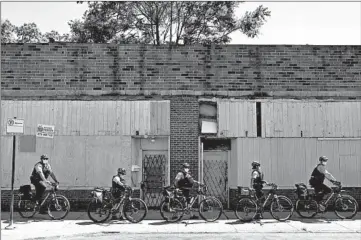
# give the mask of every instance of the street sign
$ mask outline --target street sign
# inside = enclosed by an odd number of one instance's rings
[[[37,131],[37,132],[36,136],[39,137],[52,138],[54,137],[55,127],[55,126],[50,125],[38,124]]]
[[[24,119],[18,119],[14,118],[10,119],[10,117],[7,121],[7,125],[6,132],[9,133],[19,133],[23,134],[24,132]]]

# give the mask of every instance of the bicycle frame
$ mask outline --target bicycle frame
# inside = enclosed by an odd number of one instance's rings
[[[205,194],[199,189],[198,188],[197,195],[194,197],[195,196],[191,197],[191,199],[190,204],[186,204],[185,208],[182,209],[183,212],[186,212],[193,208],[194,203],[198,200],[202,200],[199,198],[204,197],[205,197]],[[184,196],[182,196],[182,200],[183,202],[187,202]],[[174,198],[176,198],[175,195]]]
[[[118,203],[115,203],[115,209],[113,204],[112,210],[113,208],[114,210],[115,211],[119,211],[123,216],[123,206],[127,201],[131,200],[131,199],[132,189],[130,193],[125,193],[122,197]]]
[[[272,190],[271,188],[268,192],[267,198],[266,196],[264,203],[260,206],[263,210],[272,196],[273,199],[274,198],[278,199],[277,198],[277,194],[276,196],[275,191],[276,189],[273,187],[275,186],[272,186]],[[256,203],[258,206],[258,201],[260,200],[256,195],[254,192],[251,196],[256,199]]]
[[[55,197],[56,195],[56,191],[55,193],[54,187],[51,188],[53,189],[49,191],[46,196],[43,200],[39,206],[39,208],[43,206],[46,202],[48,200],[49,196]],[[58,205],[58,202],[57,203]]]

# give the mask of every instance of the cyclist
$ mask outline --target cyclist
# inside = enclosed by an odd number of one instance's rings
[[[264,175],[262,171],[261,170],[261,166],[259,162],[255,161],[250,165],[252,166],[251,183],[251,189],[255,191],[257,199],[261,199],[264,195],[262,191],[263,187],[263,184],[267,182],[262,179],[264,179]],[[255,217],[256,219],[260,219],[264,217],[262,215],[261,213],[257,213]]]
[[[181,171],[178,172],[175,179],[174,186],[179,189],[182,190],[183,194],[186,199],[188,206],[189,206],[191,199],[190,195],[190,191],[194,184],[195,183],[200,184],[200,182],[194,180],[189,171],[190,167],[191,166],[187,163],[184,163],[183,162]],[[190,218],[191,219],[198,219],[198,216],[194,215],[192,211]]]
[[[113,197],[119,200],[121,199],[121,197],[128,186],[127,187],[126,182],[124,178],[124,175],[126,175],[126,170],[123,168],[118,168],[117,175],[113,176],[112,181],[112,193]],[[112,220],[117,220],[116,213],[118,212],[114,211],[112,213]],[[119,220],[123,220],[122,216],[121,218],[120,216]]]
[[[36,194],[34,200],[38,206],[41,202],[41,199],[46,189],[46,186],[51,184],[51,182],[47,179],[50,175],[54,181],[58,184],[59,184],[54,173],[53,172],[49,163],[49,159],[47,155],[44,155],[46,154],[40,156],[40,162],[36,163],[34,167],[31,175],[30,178],[31,183],[35,186]]]
[[[322,156],[319,158],[319,162],[314,169],[311,175],[311,177],[309,181],[310,184],[314,189],[317,196],[316,201],[320,202],[326,194],[331,193],[331,189],[326,185],[324,183],[324,179],[326,178],[335,185],[340,184],[332,175],[331,173],[326,170],[326,166],[328,159],[326,156]]]

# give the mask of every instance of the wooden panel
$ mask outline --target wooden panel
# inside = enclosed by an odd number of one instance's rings
[[[353,102],[349,101],[343,102],[302,101],[273,100],[271,101],[262,102],[262,121],[265,126],[265,137],[300,137],[302,131],[304,137],[361,137],[361,112],[361,102]]]
[[[247,135],[249,137],[257,137],[256,120],[256,101],[232,100],[218,100],[218,136],[223,137],[246,137],[246,131],[248,132]]]
[[[2,114],[1,121],[3,122],[1,130],[1,135],[6,135],[6,120],[15,116],[21,118],[25,118],[25,134],[36,135],[37,124],[42,124],[55,125],[56,136],[63,136],[80,135],[84,136],[99,135],[135,135],[135,131],[139,131],[139,135],[170,135],[170,101],[2,101]]]
[[[128,173],[126,176],[126,181],[130,182],[131,156],[131,138],[127,137],[100,136],[96,136],[87,138],[86,159],[86,186],[98,186],[109,187],[111,184],[111,177],[116,174],[116,169],[120,167],[124,167]]]

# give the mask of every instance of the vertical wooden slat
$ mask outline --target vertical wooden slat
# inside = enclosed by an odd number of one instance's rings
[[[357,118],[355,122],[357,123],[356,126],[357,126],[356,131],[357,129],[357,135],[355,136],[360,137],[361,137],[361,124],[358,123],[361,123],[361,101],[359,102],[357,102],[357,106],[355,112],[356,110],[357,116]],[[361,162],[361,159],[360,160]],[[361,164],[360,165],[361,167]]]
[[[62,101],[62,135],[67,136],[65,135],[69,135],[69,133],[68,128],[69,130],[68,123],[68,106],[67,102],[69,101]]]
[[[133,131],[131,123],[132,121],[132,113],[131,102],[129,101],[124,102],[126,103],[126,109],[125,114],[127,114],[123,116],[126,116],[126,135],[131,135],[132,131]]]
[[[145,114],[146,130],[146,134],[150,134],[151,132],[151,111],[152,113],[151,106],[151,102],[148,101],[146,105],[145,111],[146,115]]]
[[[102,112],[98,111],[99,107],[99,102],[97,101],[93,101],[91,102],[92,104],[92,113],[90,114],[94,115],[94,135],[97,136],[99,135],[99,130],[102,130],[98,127],[100,127],[100,117],[101,113]]]
[[[170,135],[170,102],[171,101],[167,100],[167,105],[166,110],[167,108],[166,115],[166,121],[167,127],[166,129],[167,135]]]
[[[121,116],[121,105],[120,101],[116,101],[115,104],[116,120],[116,135],[121,135],[121,131],[122,125],[121,126],[122,121]]]
[[[124,101],[120,101],[121,111],[121,124],[122,122],[121,127],[122,125],[121,130],[121,135],[126,135],[126,132],[129,130],[127,129],[126,128],[127,118],[131,117],[124,114],[126,114],[126,102]]]
[[[236,136],[239,137],[245,137],[245,128],[246,130],[245,118],[247,114],[248,113],[244,111],[244,104],[240,103],[236,105],[237,111],[238,113],[237,118],[236,122],[237,121],[238,128],[236,132]]]
[[[239,119],[242,117],[239,115],[243,114],[238,111],[238,105],[242,104],[238,102],[233,102],[231,106],[231,112],[230,114],[232,126],[232,132],[231,136],[234,137],[239,137],[240,135],[240,123]]]
[[[261,124],[260,122],[261,126],[261,137],[264,138],[265,138],[266,134],[266,128],[265,130],[266,125],[265,116],[266,116],[265,112],[266,110],[264,102],[261,102],[260,107],[261,105]]]

